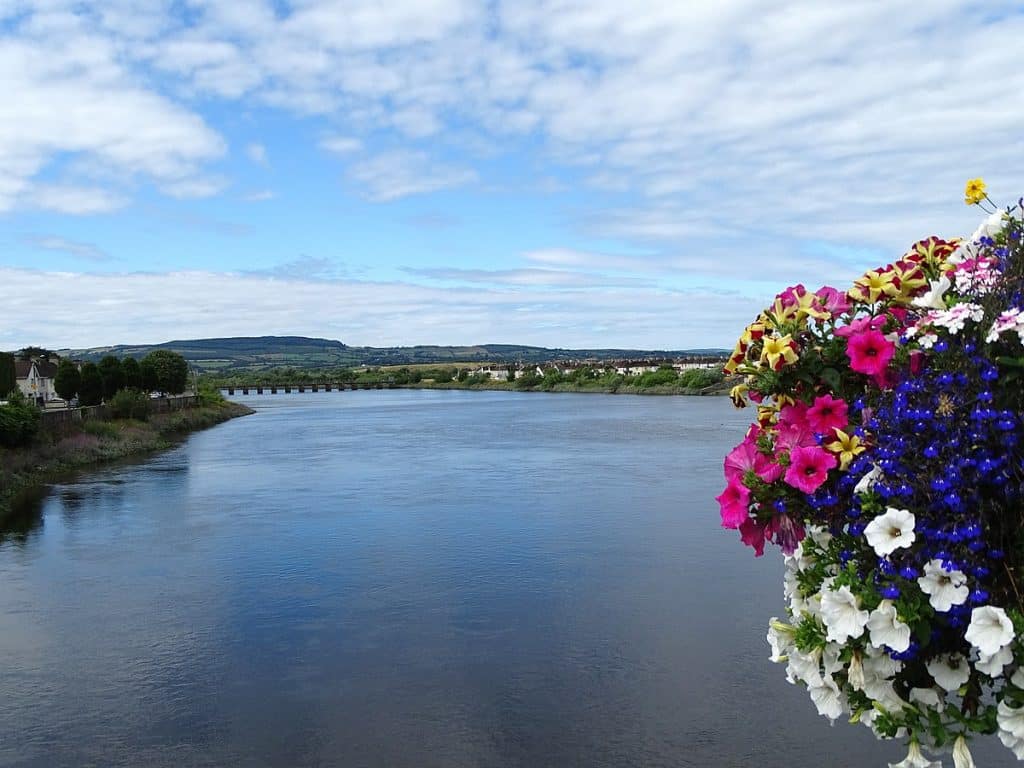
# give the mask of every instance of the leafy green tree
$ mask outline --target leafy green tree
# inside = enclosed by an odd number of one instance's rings
[[[0,353],[0,398],[5,398],[17,388],[16,379],[15,356],[8,353]]]
[[[77,366],[69,360],[62,360],[58,367],[58,370],[54,382],[54,388],[58,396],[68,402],[77,395],[81,384],[81,377],[80,372]]]
[[[103,378],[103,394],[104,400],[110,401],[115,393],[124,388],[124,376],[121,361],[115,356],[110,355],[102,358],[98,365],[98,367]]]
[[[510,382],[515,382],[517,370],[515,364],[510,364],[507,368],[507,380]]]
[[[103,377],[97,365],[88,361],[82,367],[80,373],[80,382],[78,390],[79,396],[79,405],[84,406],[92,406],[99,405],[103,399]]]
[[[178,394],[184,392],[187,386],[189,371],[188,365],[184,357],[177,353],[167,350],[157,350],[148,354],[140,364],[145,389],[170,394]],[[294,376],[296,372],[292,369],[288,371]]]
[[[139,390],[143,389],[143,383],[142,374],[139,363],[134,357],[127,357],[121,360],[121,368],[124,388]]]
[[[457,380],[460,382],[466,382],[469,377],[469,373],[468,369],[464,368],[460,368],[457,375]]]
[[[121,389],[107,402],[111,415],[117,418],[147,420],[150,412],[150,400],[146,394],[138,390],[128,389]]]
[[[0,406],[0,445],[14,447],[27,444],[31,441],[38,431],[41,418],[38,408],[25,398],[18,389],[11,393],[7,404]]]
[[[22,349],[18,352],[18,358],[24,361],[39,358],[49,360],[56,360],[60,358],[54,351],[35,346],[29,346]]]

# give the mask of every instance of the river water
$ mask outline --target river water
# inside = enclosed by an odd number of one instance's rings
[[[767,659],[766,622],[781,611],[781,563],[777,553],[758,560],[716,521],[722,455],[741,438],[749,413],[733,411],[727,399],[448,391],[385,391],[253,396],[241,399],[258,412],[193,436],[179,448],[139,463],[108,467],[54,487],[0,543],[0,766],[659,766],[883,766],[904,756],[898,744],[878,745],[863,726],[829,725]],[[981,766],[1011,765],[997,743],[974,750]]]

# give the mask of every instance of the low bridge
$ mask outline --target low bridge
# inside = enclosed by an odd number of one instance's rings
[[[347,391],[381,389],[390,389],[393,385],[389,382],[367,383],[348,383],[315,383],[293,384],[267,384],[224,386],[220,388],[220,392],[225,392],[229,395],[235,395],[237,391],[243,395],[258,394],[271,394],[299,392],[316,392]]]

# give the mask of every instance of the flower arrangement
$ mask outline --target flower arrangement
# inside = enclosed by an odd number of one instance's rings
[[[789,616],[771,620],[768,635],[772,661],[787,663],[787,680],[804,685],[819,713],[833,721],[844,716],[871,729],[878,738],[906,740],[910,753],[893,768],[940,766],[924,753],[951,750],[956,768],[975,766],[967,744],[974,735],[995,733],[1020,761],[1024,756],[1024,425],[1024,203],[1001,210],[988,198],[982,179],[968,181],[964,201],[982,208],[987,216],[969,240],[927,237],[891,264],[867,272],[845,292],[828,286],[812,292],[800,285],[787,288],[743,331],[725,371],[745,378],[730,393],[737,407],[755,404],[757,417],[742,442],[725,457],[726,488],[718,498],[722,521],[760,556],[769,542],[780,547],[785,557],[784,589]]]

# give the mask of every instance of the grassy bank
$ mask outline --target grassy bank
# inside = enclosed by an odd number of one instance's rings
[[[86,422],[60,434],[42,432],[29,446],[18,448],[0,448],[0,523],[8,516],[19,497],[67,472],[101,464],[113,460],[142,455],[170,448],[190,433],[251,413],[251,409],[236,403],[221,401],[165,414],[153,415],[146,421],[127,419]]]

